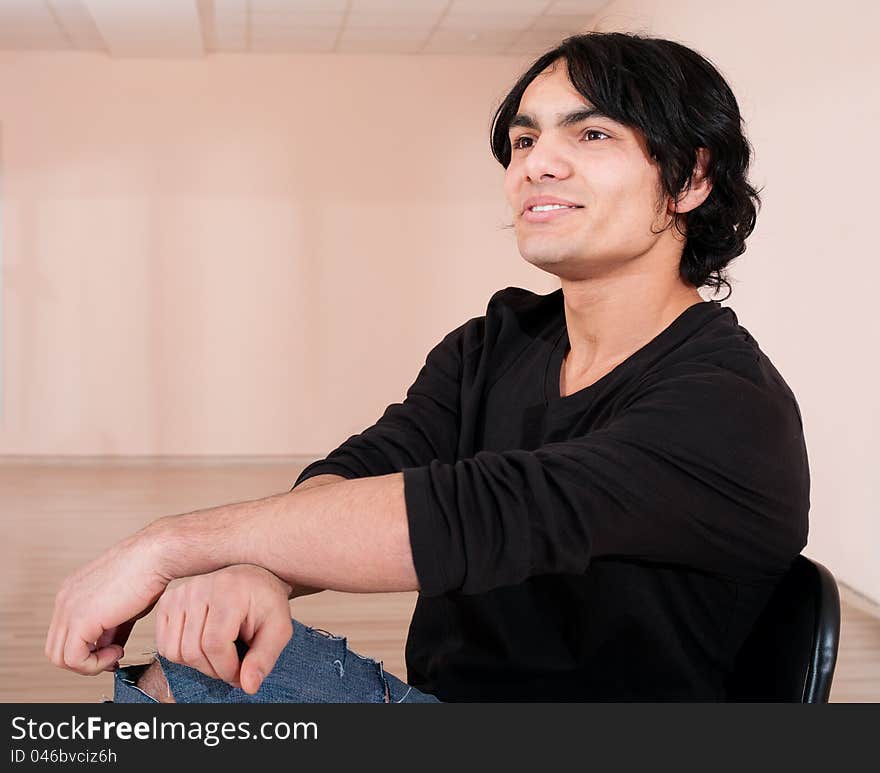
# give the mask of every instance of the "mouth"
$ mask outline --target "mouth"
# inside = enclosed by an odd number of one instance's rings
[[[567,216],[585,207],[578,205],[565,206],[557,205],[542,206],[525,209],[522,213],[521,220],[530,223],[541,223],[554,221]]]

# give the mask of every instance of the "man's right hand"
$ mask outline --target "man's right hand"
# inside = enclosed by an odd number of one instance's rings
[[[251,694],[256,693],[265,677],[273,668],[280,654],[293,634],[289,603],[292,587],[264,568],[253,565],[235,565],[207,574],[187,578],[167,588],[156,604],[156,638],[158,651],[170,661],[194,668],[210,677],[220,679]],[[239,637],[250,646],[240,664],[235,642]]]

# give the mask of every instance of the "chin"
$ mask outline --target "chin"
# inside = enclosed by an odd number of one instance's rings
[[[521,255],[525,261],[534,266],[548,271],[555,274],[557,272],[550,267],[560,266],[565,264],[568,256],[548,253],[545,252],[538,254],[529,253],[521,251]]]
[[[554,244],[552,240],[529,238],[525,238],[518,241],[518,248],[521,255],[526,261],[536,264],[549,263],[557,263],[572,257],[569,244]]]

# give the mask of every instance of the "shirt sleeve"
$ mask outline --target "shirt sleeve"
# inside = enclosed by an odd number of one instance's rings
[[[359,434],[351,436],[325,458],[311,463],[300,473],[293,487],[311,477],[322,474],[335,474],[350,479],[383,475],[401,471],[405,468],[425,465],[434,460],[448,462],[455,461],[460,427],[460,403],[462,363],[466,350],[479,341],[483,318],[477,316],[446,335],[427,355],[426,361],[402,402],[390,404],[376,423]]]
[[[537,574],[584,573],[593,558],[609,556],[676,564],[743,579],[779,573],[806,544],[809,483],[806,451],[795,401],[730,372],[708,367],[655,381],[603,428],[565,441],[549,443],[531,451],[478,452],[474,457],[450,463],[438,460],[403,472],[412,551],[421,593],[429,597],[451,591],[473,594],[520,582]]]

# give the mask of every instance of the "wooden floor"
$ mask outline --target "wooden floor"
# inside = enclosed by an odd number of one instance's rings
[[[97,702],[112,695],[112,676],[84,677],[51,666],[42,653],[56,590],[64,577],[103,550],[158,517],[259,498],[289,490],[301,468],[287,461],[225,464],[173,461],[130,463],[86,461],[45,463],[0,460],[0,509],[2,582],[0,588],[0,700],[4,702]],[[293,616],[304,623],[347,637],[350,649],[383,662],[385,670],[406,680],[403,647],[417,593],[373,594],[347,594],[328,591],[291,602]],[[840,649],[831,702],[880,702],[880,620],[853,605],[844,603]],[[128,644],[124,662],[147,662],[153,638],[153,615],[139,621]]]

